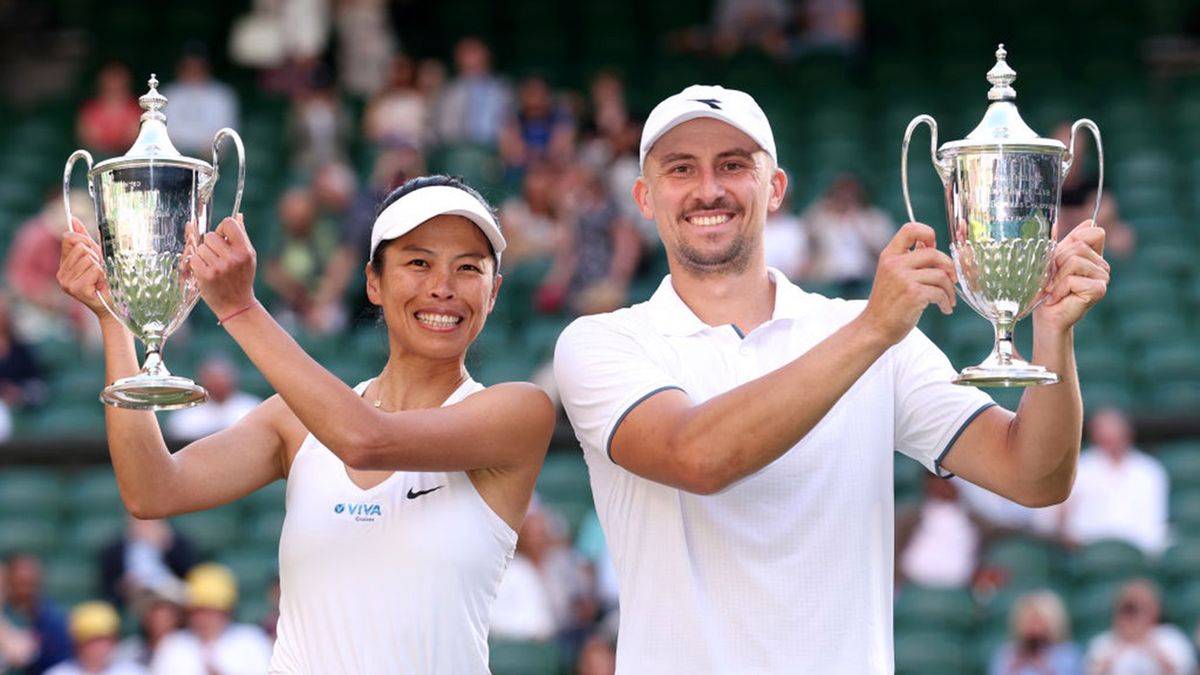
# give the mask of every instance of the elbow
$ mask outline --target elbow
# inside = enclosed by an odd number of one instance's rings
[[[379,453],[375,450],[379,445],[376,434],[369,429],[365,430],[345,432],[338,438],[326,443],[327,447],[348,467],[355,470],[370,470],[379,468],[377,460]]]
[[[122,500],[129,515],[139,520],[154,520],[166,518],[176,514],[164,504],[157,503],[153,500],[149,500],[144,498],[140,499],[122,495]]]
[[[1060,484],[1053,484],[1027,490],[1010,498],[1017,503],[1028,508],[1041,508],[1058,505],[1066,501],[1071,492],[1071,482],[1067,482]]]
[[[683,450],[676,455],[680,460],[677,467],[677,487],[693,494],[704,496],[714,495],[726,489],[735,481],[735,477],[728,475],[728,467],[712,459],[711,452]]]

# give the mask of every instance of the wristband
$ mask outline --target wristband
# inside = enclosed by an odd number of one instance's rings
[[[251,309],[259,304],[256,298],[248,304],[222,318],[218,318],[217,325],[220,326],[239,315]]]

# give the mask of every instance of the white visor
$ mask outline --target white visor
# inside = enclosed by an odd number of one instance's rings
[[[400,237],[438,215],[456,215],[468,219],[482,231],[489,241],[494,251],[498,269],[502,252],[506,246],[506,241],[495,219],[484,204],[463,189],[445,185],[434,185],[416,189],[398,199],[383,210],[375,221],[371,236],[370,261],[382,242]]]

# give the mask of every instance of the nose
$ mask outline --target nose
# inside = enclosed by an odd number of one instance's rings
[[[454,298],[453,276],[448,269],[439,266],[434,269],[430,277],[429,286],[429,290],[431,297],[443,300]]]
[[[700,183],[697,191],[697,195],[700,200],[705,203],[712,203],[724,195],[725,190],[715,171],[711,168],[705,168],[700,173]]]

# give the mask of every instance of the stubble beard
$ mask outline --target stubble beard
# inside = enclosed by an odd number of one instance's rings
[[[714,252],[705,252],[685,242],[679,242],[676,258],[684,270],[697,277],[712,277],[744,273],[749,267],[754,247],[749,236],[739,232],[724,249]]]

